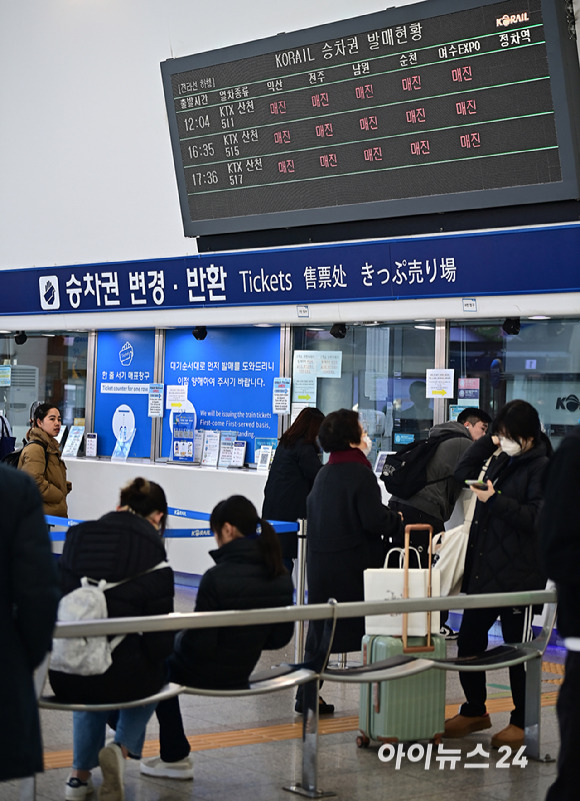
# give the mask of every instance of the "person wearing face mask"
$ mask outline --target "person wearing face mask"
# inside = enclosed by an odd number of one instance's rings
[[[73,486],[67,479],[66,466],[60,455],[60,447],[57,438],[62,425],[62,418],[59,408],[49,403],[41,403],[36,406],[33,412],[32,425],[27,435],[27,442],[20,454],[18,468],[27,473],[34,479],[42,497],[45,514],[60,517],[68,517],[67,496]]]
[[[328,463],[319,471],[307,500],[307,574],[309,603],[324,603],[332,597],[341,602],[364,601],[363,573],[366,568],[382,567],[384,563],[386,538],[400,535],[402,524],[400,516],[383,505],[379,486],[367,457],[372,443],[361,426],[357,412],[341,409],[329,414],[322,422],[319,432],[319,441],[323,449],[330,454]],[[333,643],[333,652],[338,653],[360,650],[362,638],[365,632],[364,617],[338,620]],[[322,626],[319,621],[312,621],[309,625],[306,647],[306,658],[315,653]],[[331,713],[335,707],[320,700],[319,712]],[[297,693],[296,711],[302,713],[302,697]]]
[[[513,400],[502,408],[494,421],[492,433],[480,438],[466,452],[457,467],[455,477],[460,481],[478,478],[483,466],[487,464],[483,481],[487,489],[471,488],[477,499],[469,536],[462,591],[469,594],[510,592],[543,589],[547,580],[539,563],[537,522],[543,499],[543,478],[552,450],[549,440],[542,432],[538,412],[524,400]],[[531,607],[465,609],[458,639],[458,657],[468,657],[481,653],[487,648],[489,631],[499,615],[505,642],[515,643],[531,639]],[[458,715],[445,722],[445,737],[459,738],[471,733],[491,728],[491,722],[486,709],[486,677],[484,672],[460,672],[460,681],[466,697]],[[508,727],[492,736],[491,747],[508,746],[515,749],[524,744],[525,672],[524,664],[509,667],[510,682],[514,706]]]
[[[429,439],[439,443],[427,465],[425,473],[426,483],[417,493],[403,500],[394,496],[389,500],[389,508],[401,514],[405,524],[431,524],[434,535],[445,531],[445,522],[449,520],[465,485],[456,480],[453,473],[462,456],[473,443],[486,434],[491,418],[484,410],[472,407],[463,410],[455,420],[433,426],[429,432]],[[414,532],[411,544],[420,549],[422,567],[428,567],[428,536],[423,532]],[[449,613],[443,610],[440,614],[440,634],[450,640],[457,638],[457,634],[447,623]],[[404,546],[404,541],[394,542],[390,545],[400,547]]]

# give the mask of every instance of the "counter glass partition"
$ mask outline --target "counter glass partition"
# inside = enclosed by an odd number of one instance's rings
[[[500,320],[479,320],[473,323],[451,323],[449,335],[449,367],[454,368],[457,379],[468,379],[466,386],[457,390],[465,395],[457,400],[458,405],[479,405],[494,416],[506,402],[516,398],[524,399],[536,407],[545,430],[554,447],[580,422],[580,319],[520,318],[514,317]]]
[[[0,412],[6,416],[10,424],[18,446],[28,430],[32,403],[40,401],[54,403],[61,411],[64,425],[69,429],[72,425],[85,425],[88,333],[84,332],[39,332],[31,333],[17,332],[18,345],[14,333],[0,334]]]
[[[372,461],[380,450],[396,450],[411,442],[427,437],[429,429],[433,424],[433,401],[426,397],[425,371],[434,367],[435,347],[435,324],[432,320],[418,323],[347,325],[338,324],[331,329],[319,327],[298,327],[294,329],[294,337],[292,406],[294,415],[305,405],[315,405],[326,414],[339,408],[356,409],[373,442]]]

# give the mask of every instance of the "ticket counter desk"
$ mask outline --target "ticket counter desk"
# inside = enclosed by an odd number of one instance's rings
[[[193,510],[209,514],[218,502],[234,494],[244,495],[252,501],[260,514],[267,473],[248,469],[211,468],[171,463],[153,463],[148,460],[133,460],[125,462],[112,462],[108,460],[66,457],[67,477],[74,487],[68,498],[69,518],[77,520],[96,519],[117,507],[120,488],[138,476],[154,481],[164,488],[169,506],[181,510]],[[185,538],[167,538],[166,545],[170,564],[177,573],[194,576],[201,575],[214,564],[208,552],[216,547],[213,536],[192,536]],[[207,521],[171,516],[168,522],[168,528],[199,530],[210,528]],[[62,542],[54,542],[54,551],[62,551]]]

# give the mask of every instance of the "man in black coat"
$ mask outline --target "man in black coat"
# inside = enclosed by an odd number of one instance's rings
[[[42,744],[37,704],[33,681],[33,671],[39,665],[50,648],[60,593],[40,495],[33,481],[25,474],[0,464],[0,506],[2,510],[2,522],[0,526],[0,636],[2,643],[2,658],[0,662],[0,706],[5,724],[0,729],[0,781],[31,776],[43,770]]]
[[[578,489],[580,485],[580,425],[561,444],[550,466],[545,494],[545,503],[540,522],[541,544],[544,565],[550,578],[556,582],[558,601],[558,631],[568,650],[566,661],[564,681],[560,690],[557,706],[561,743],[558,761],[558,776],[547,792],[546,801],[570,801],[578,798],[578,787],[580,783],[580,767],[578,762],[577,747],[580,735],[580,575],[578,567],[580,563],[580,524],[578,518]]]

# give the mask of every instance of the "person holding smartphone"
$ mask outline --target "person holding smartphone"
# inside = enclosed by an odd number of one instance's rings
[[[538,561],[538,533],[536,523],[543,499],[543,478],[552,450],[549,439],[542,433],[538,414],[534,407],[522,400],[513,400],[501,409],[494,421],[492,432],[476,441],[466,452],[457,467],[455,474],[458,481],[475,480],[470,489],[478,496],[470,530],[462,589],[466,594],[497,593],[543,589],[547,580]],[[499,615],[505,642],[518,642],[531,639],[532,608],[491,607],[464,610],[458,638],[458,657],[467,657],[482,653],[487,647],[489,630]],[[458,714],[445,722],[445,738],[460,738],[470,733],[491,728],[491,723],[486,707],[486,677],[484,672],[460,672],[460,680],[466,699]],[[505,745],[516,748],[524,744],[525,670],[524,664],[509,667],[510,682],[514,706],[508,726],[491,738],[491,745],[496,748]],[[476,482],[483,465],[490,458],[481,486]]]

